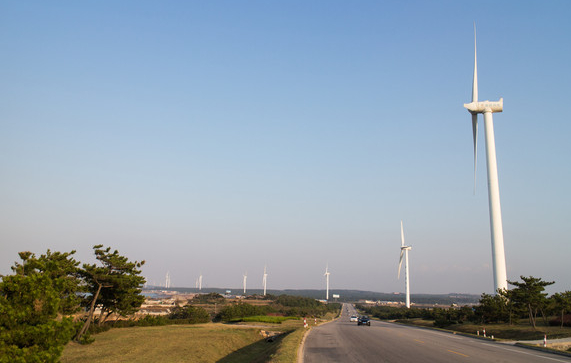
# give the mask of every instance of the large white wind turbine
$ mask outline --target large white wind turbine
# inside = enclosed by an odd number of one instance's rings
[[[200,274],[198,280],[198,286],[200,292],[202,288],[202,285],[203,277],[201,273]]]
[[[247,275],[247,271],[243,276],[243,292],[245,296],[246,293],[246,289]]]
[[[263,293],[264,297],[266,295],[267,279],[268,274],[267,273],[267,267],[265,264],[264,268],[263,281]]]
[[[328,270],[328,265],[326,265],[326,268],[324,276],[326,277],[326,300],[330,299],[329,298],[329,280],[330,272]]]
[[[401,250],[398,271],[398,277],[400,280],[400,273],[403,260],[403,254],[405,258],[405,278],[406,300],[406,307],[410,309],[410,293],[409,274],[409,270],[408,251],[413,248],[410,246],[405,246],[404,239],[403,223],[401,219]]]
[[[503,234],[498,177],[492,113],[503,111],[503,97],[496,101],[478,101],[477,67],[476,48],[476,32],[474,27],[474,65],[472,98],[472,102],[463,105],[472,114],[472,121],[474,148],[474,181],[476,177],[477,132],[478,128],[477,121],[479,112],[484,115],[484,120],[486,148],[488,187],[490,222],[492,250],[494,285],[495,293],[500,289],[507,289],[507,278]]]

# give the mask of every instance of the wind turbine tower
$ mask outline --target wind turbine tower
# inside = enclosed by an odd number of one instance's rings
[[[403,223],[401,219],[401,250],[399,264],[398,273],[398,277],[400,280],[400,274],[403,258],[403,254],[405,258],[405,279],[406,301],[406,308],[410,308],[410,289],[409,274],[409,270],[408,251],[413,248],[410,246],[405,246],[404,239]]]
[[[203,277],[201,273],[200,274],[198,280],[198,288],[200,292],[202,288],[202,283]]]
[[[167,271],[165,279],[165,288],[170,288],[171,284],[170,272]]]
[[[472,115],[473,140],[474,144],[474,182],[476,179],[476,175],[478,120],[478,114],[482,113],[484,116],[484,121],[486,148],[488,187],[490,222],[493,268],[494,284],[494,291],[496,292],[500,289],[507,289],[507,278],[502,224],[498,176],[492,113],[503,112],[503,97],[496,101],[478,101],[477,65],[476,48],[476,31],[474,26],[474,65],[472,98],[472,102],[463,105]]]
[[[263,293],[264,297],[266,295],[267,281],[267,275],[268,277],[267,271],[267,267],[265,264],[264,268],[263,281]]]
[[[245,296],[246,294],[246,289],[247,275],[247,271],[243,276],[243,292]]]
[[[326,268],[324,276],[326,277],[326,300],[330,299],[329,298],[329,280],[330,272],[328,270],[328,265],[326,265]]]

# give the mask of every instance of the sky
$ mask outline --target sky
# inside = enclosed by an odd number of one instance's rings
[[[172,286],[192,287],[201,273],[204,287],[241,288],[243,274],[248,273],[248,288],[261,288],[264,264],[268,272],[268,289],[325,289],[325,265],[329,265],[331,288],[393,292],[404,291],[404,278],[397,279],[401,219],[409,251],[411,293],[492,293],[493,285],[483,120],[481,115],[475,194],[471,116],[462,105],[471,101],[475,22],[477,29],[479,100],[504,99],[504,112],[494,114],[494,123],[508,280],[530,275],[554,282],[547,292],[571,291],[570,242],[571,128],[568,107],[571,79],[571,1],[494,1],[291,1],[25,1],[2,1],[0,11],[0,274],[9,274],[19,252],[75,251],[78,261],[94,263],[92,246],[103,243],[133,260],[144,260],[143,273],[149,283],[163,284],[169,271]]]

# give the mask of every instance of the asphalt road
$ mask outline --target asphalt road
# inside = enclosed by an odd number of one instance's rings
[[[352,306],[348,304],[344,304],[342,315],[338,320],[313,328],[306,338],[303,354],[304,363],[343,362],[392,362],[397,363],[416,362],[476,362],[480,363],[485,362],[571,362],[571,357],[560,356],[505,344],[471,338],[432,330],[399,325],[372,320],[370,326],[358,326],[356,322],[350,322],[349,317],[356,314]]]

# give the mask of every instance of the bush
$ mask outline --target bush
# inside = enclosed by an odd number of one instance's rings
[[[269,306],[256,306],[244,303],[237,303],[239,304],[234,304],[224,307],[217,317],[223,321],[230,321],[241,318],[252,316],[261,315],[265,315],[269,313],[275,311]]]
[[[182,307],[175,307],[171,313],[168,316],[169,319],[183,320],[190,324],[206,323],[210,321],[210,316],[208,312],[204,308],[200,307],[196,307],[191,305],[187,305]]]

